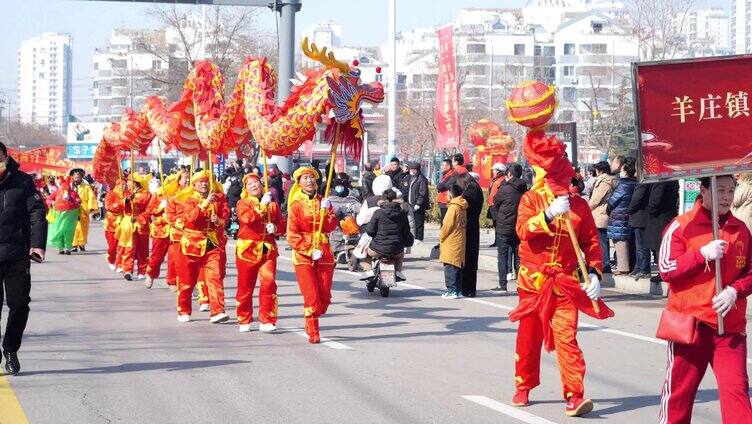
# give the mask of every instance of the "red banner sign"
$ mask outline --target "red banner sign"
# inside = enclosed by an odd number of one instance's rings
[[[637,63],[633,67],[638,133],[642,135],[638,141],[641,176],[643,180],[653,181],[735,173],[752,169],[752,119],[748,98],[752,90],[752,56],[746,55],[663,62]]]
[[[461,128],[459,108],[459,91],[453,47],[453,26],[447,26],[438,30],[439,46],[439,65],[435,103],[435,117],[437,133],[436,144],[437,149],[455,148],[460,145],[461,135]]]
[[[79,163],[63,158],[65,151],[65,146],[46,146],[23,152],[8,147],[8,155],[14,158],[20,164],[20,170],[28,173],[61,174],[67,174],[72,168],[81,168],[90,174],[92,170],[91,162]]]

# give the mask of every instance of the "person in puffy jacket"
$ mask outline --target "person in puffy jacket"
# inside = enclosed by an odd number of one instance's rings
[[[635,177],[635,166],[634,161],[627,160],[621,168],[620,179],[618,184],[609,198],[606,210],[608,216],[607,231],[607,235],[610,240],[614,240],[615,246],[618,270],[613,275],[622,275],[630,273],[629,247],[629,243],[632,234],[632,230],[629,225],[629,205],[637,183]]]
[[[368,248],[368,258],[388,257],[394,260],[396,276],[401,279],[405,279],[402,269],[405,248],[412,246],[414,236],[410,233],[407,215],[402,206],[403,200],[397,199],[397,195],[392,189],[382,193],[382,199],[379,203],[379,209],[374,212],[372,217],[366,226],[366,233],[373,239]]]
[[[518,250],[520,243],[516,230],[517,213],[522,195],[528,190],[526,184],[522,178],[522,166],[514,162],[507,169],[506,179],[501,185],[493,198],[494,208],[497,212],[495,223],[495,243],[497,248],[498,286],[491,291],[507,292],[507,282],[510,271],[516,274],[519,267],[519,259]]]
[[[599,235],[599,240],[602,253],[603,273],[610,273],[610,247],[607,235],[607,229],[608,215],[606,211],[608,201],[615,185],[613,176],[611,176],[609,163],[605,161],[601,161],[594,166],[596,175],[588,201]]]

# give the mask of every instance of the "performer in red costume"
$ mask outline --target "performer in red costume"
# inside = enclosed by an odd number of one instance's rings
[[[177,192],[180,174],[174,174],[166,177],[162,185],[152,197],[148,207],[147,211],[151,218],[150,234],[151,240],[151,252],[147,264],[145,284],[146,288],[152,288],[154,279],[159,278],[161,265],[166,257],[170,246],[170,226],[165,216],[165,212],[168,205],[168,199]]]
[[[105,221],[103,224],[107,246],[107,252],[106,257],[109,268],[114,271],[117,270],[122,271],[120,260],[118,253],[118,240],[116,235],[119,224],[123,216],[123,211],[125,202],[124,199],[130,195],[127,189],[127,180],[121,179],[116,186],[105,195]]]
[[[317,193],[318,170],[304,166],[294,172],[293,179],[295,183],[291,189],[288,202],[287,240],[293,250],[292,257],[299,286],[304,298],[305,330],[309,337],[309,343],[315,344],[320,342],[319,325],[318,318],[326,313],[331,301],[331,290],[334,268],[334,260],[327,234],[335,229],[338,224],[328,199],[322,199]]]
[[[565,412],[567,416],[581,416],[593,410],[593,401],[585,398],[584,387],[585,361],[576,339],[579,310],[600,320],[614,315],[599,298],[602,263],[597,231],[587,202],[577,195],[569,195],[569,189],[574,170],[571,164],[564,156],[564,145],[554,137],[546,137],[542,131],[531,131],[525,139],[524,154],[536,172],[536,179],[532,188],[523,195],[519,207],[516,229],[521,241],[519,249],[520,264],[518,282],[519,306],[509,314],[512,321],[520,321],[515,356],[515,375],[516,391],[512,403],[517,406],[529,405],[529,391],[540,385],[540,356],[543,343],[547,351],[556,350],[563,388],[563,397],[567,400]],[[577,255],[567,227],[567,218],[571,223],[588,269],[584,284],[579,284]]]
[[[284,219],[281,214],[279,204],[273,201],[271,193],[262,193],[262,185],[258,175],[248,174],[243,178],[244,188],[236,208],[238,218],[240,225],[236,247],[236,264],[238,273],[237,302],[237,319],[240,332],[249,332],[253,314],[253,298],[257,277],[260,281],[259,298],[259,331],[270,332],[276,329],[277,315],[276,272],[278,252],[275,236],[283,235],[286,227]]]
[[[149,252],[149,214],[147,209],[152,196],[148,190],[148,179],[139,175],[134,175],[129,182],[133,180],[133,187],[129,187],[132,193],[124,199],[124,218],[120,223],[119,244],[122,248],[122,266],[125,279],[129,281],[133,279],[134,261],[137,261],[137,279],[144,279],[146,271]]]
[[[175,195],[169,198],[165,209],[164,216],[169,225],[169,237],[170,243],[167,258],[168,261],[166,283],[171,291],[177,292],[177,283],[179,275],[179,270],[182,265],[182,254],[180,244],[184,222],[181,216],[183,203],[186,198],[190,196],[193,190],[189,184],[189,175],[187,171],[182,171],[178,173],[179,177],[178,182],[178,190]]]
[[[226,258],[225,250],[227,241],[224,228],[230,214],[225,197],[221,192],[221,186],[210,191],[210,175],[208,171],[202,171],[193,175],[191,182],[195,191],[184,203],[181,214],[184,224],[180,245],[183,256],[178,284],[178,295],[177,299],[178,321],[189,322],[192,309],[192,294],[198,279],[199,271],[204,268],[209,294],[211,314],[210,323],[226,322],[229,318],[225,312],[225,305],[223,280],[225,276]]]

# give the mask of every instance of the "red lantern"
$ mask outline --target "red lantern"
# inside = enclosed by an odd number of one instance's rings
[[[555,90],[554,86],[549,86],[539,81],[524,81],[513,88],[509,98],[506,102],[510,120],[524,126],[531,128],[539,128],[546,124],[552,117],[557,104],[555,96]]]
[[[478,146],[485,145],[489,138],[502,134],[501,128],[496,124],[487,119],[480,119],[468,128],[468,138],[473,145]]]

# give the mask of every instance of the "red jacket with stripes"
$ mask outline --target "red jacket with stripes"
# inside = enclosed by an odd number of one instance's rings
[[[715,294],[715,261],[706,262],[700,251],[701,247],[713,240],[711,213],[698,202],[691,210],[675,218],[665,229],[659,255],[659,271],[662,278],[669,286],[667,310],[690,314],[712,327],[717,329],[717,316],[712,307],[712,299]],[[721,260],[722,287],[731,285],[737,292],[737,300],[735,306],[724,318],[724,330],[728,333],[740,333],[746,330],[746,298],[752,291],[752,255],[750,231],[742,221],[730,214],[720,217],[719,237],[728,242],[728,248]]]

